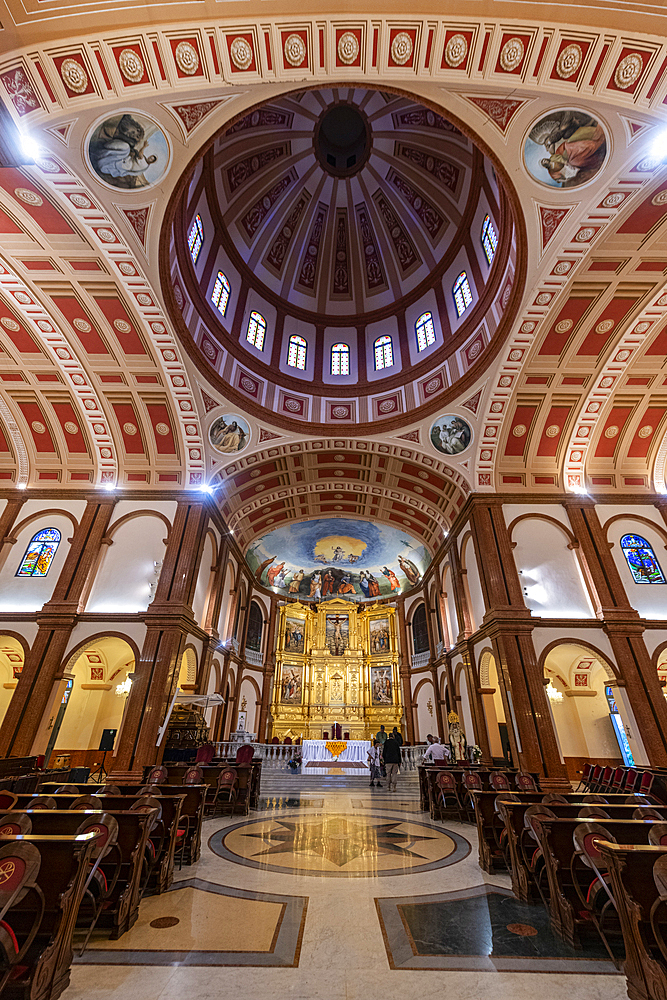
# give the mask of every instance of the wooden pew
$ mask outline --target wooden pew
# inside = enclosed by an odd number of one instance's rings
[[[667,995],[667,965],[657,946],[650,920],[651,909],[659,894],[653,878],[653,867],[657,859],[667,854],[667,847],[619,844],[602,841],[598,845],[600,852],[609,867],[612,889],[624,938],[625,952],[624,973],[627,979],[627,992],[631,1000],[660,1000]],[[667,934],[667,929],[661,922],[663,940]]]
[[[249,764],[237,764],[233,759],[226,762],[207,765],[198,765],[202,768],[204,784],[214,790],[221,771],[229,766],[235,767],[238,777],[238,794],[234,810],[236,814],[248,815],[249,808],[258,808],[261,783],[261,761],[254,761]],[[178,764],[165,765],[168,771],[168,784],[180,785],[190,765]],[[143,772],[146,779],[153,768],[147,766]]]
[[[539,825],[540,845],[544,856],[549,889],[549,911],[552,931],[576,949],[581,947],[581,936],[591,929],[591,923],[580,915],[581,903],[575,888],[571,868],[574,855],[573,832],[580,823],[595,821],[578,819],[543,819]],[[632,844],[647,844],[649,827],[656,821],[615,820],[597,820],[619,843]]]
[[[117,844],[121,855],[121,867],[116,886],[109,903],[98,920],[98,926],[111,928],[111,938],[117,939],[128,930],[137,920],[141,894],[142,863],[151,827],[151,816],[145,813],[108,809],[104,809],[116,818],[119,828]],[[54,834],[71,837],[86,817],[95,814],[95,810],[86,811],[58,810],[19,810],[30,816],[34,835]],[[104,872],[105,866],[104,860],[100,866]],[[10,816],[11,812],[5,812],[4,816]]]
[[[183,795],[161,795],[156,787],[155,796],[160,802],[165,835],[147,887],[159,894],[167,890],[173,881],[174,860]],[[127,811],[129,807],[126,796],[113,796],[105,795],[100,797],[104,810],[114,814],[118,811]],[[78,796],[74,795],[53,795],[59,808],[68,809]],[[32,796],[19,795],[14,808],[25,809]],[[86,786],[86,794],[95,794],[94,788]]]
[[[524,819],[526,811],[533,803],[523,802],[517,803],[509,802],[503,806],[502,812],[504,819],[507,849],[510,860],[510,869],[512,880],[512,889],[516,897],[524,902],[538,901],[540,897],[530,873],[525,864],[525,846],[532,850],[537,847],[535,840],[531,838],[525,829]],[[637,810],[649,810],[653,813],[659,813],[667,822],[667,807],[654,805],[642,806],[611,803],[600,804],[600,808],[607,812],[611,819],[633,819]],[[553,803],[547,806],[559,819],[577,819],[582,807],[594,803],[578,802],[566,804]],[[604,825],[608,821],[601,819],[598,821]],[[582,818],[581,822],[589,821]]]
[[[499,773],[503,774],[508,778],[511,792],[517,792],[516,777],[519,772],[515,770],[492,768],[468,768],[419,765],[420,783],[420,804],[424,806],[424,811],[428,810],[432,820],[443,820],[451,814],[441,808],[437,787],[437,775],[442,771],[447,771],[454,775],[460,802],[464,801],[467,791],[463,783],[463,774],[467,771],[474,771],[481,779],[484,790],[490,790],[489,782],[491,774]],[[534,772],[531,776],[539,789],[539,776]],[[424,801],[422,801],[422,782],[424,789],[423,793]],[[494,795],[499,793],[494,791]]]
[[[170,785],[161,784],[153,786],[156,790],[155,795],[159,797],[179,795],[183,796],[180,817],[186,817],[188,822],[182,861],[185,864],[193,864],[199,859],[201,852],[201,835],[204,812],[204,806],[208,785]],[[122,797],[136,797],[139,791],[147,786],[136,784],[118,785]],[[53,795],[59,786],[53,782],[44,784],[40,788],[40,792],[47,795]],[[89,783],[76,785],[82,794],[96,794],[95,785]]]
[[[41,862],[37,883],[44,895],[45,907],[38,931],[21,965],[23,971],[11,980],[3,993],[8,997],[29,1000],[56,1000],[69,985],[73,951],[72,940],[77,916],[89,867],[89,861],[96,838],[93,833],[80,836],[33,833],[19,838],[0,836],[0,846],[18,841],[32,844],[40,850]],[[30,896],[26,897],[12,908],[7,916],[8,922],[19,936],[33,923]]]
[[[478,837],[479,865],[488,874],[506,870],[503,854],[498,852],[497,847],[501,832],[504,828],[504,820],[495,810],[495,801],[499,793],[492,791],[472,792]],[[580,808],[591,803],[591,796],[595,793],[574,792],[561,796],[571,803],[578,803]],[[528,805],[542,802],[545,793],[526,793],[512,792],[521,801]],[[608,805],[623,805],[629,796],[622,794],[609,794],[603,797]],[[606,804],[600,803],[602,808],[606,808]],[[638,807],[636,803],[631,810]]]

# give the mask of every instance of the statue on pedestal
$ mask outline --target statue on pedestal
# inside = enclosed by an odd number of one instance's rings
[[[450,712],[448,717],[449,729],[449,742],[451,750],[451,760],[456,762],[466,760],[466,755],[467,743],[466,738],[461,729],[458,715],[454,712]]]

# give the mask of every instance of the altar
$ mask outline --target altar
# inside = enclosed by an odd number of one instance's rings
[[[304,740],[302,751],[302,763],[304,767],[311,761],[315,761],[329,764],[334,762],[334,757],[327,747],[327,742],[331,745],[333,741],[321,740]],[[367,740],[342,740],[339,744],[346,744],[345,749],[338,755],[337,762],[359,762],[359,766],[367,766],[367,755],[372,743]]]

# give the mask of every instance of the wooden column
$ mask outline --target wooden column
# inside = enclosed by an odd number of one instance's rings
[[[482,763],[491,765],[492,761],[487,727],[480,686],[478,668],[475,657],[473,645],[470,641],[466,641],[463,656],[471,713],[475,730],[476,741],[482,752]]]
[[[641,617],[631,604],[600,522],[593,502],[580,497],[566,499],[565,504],[573,531],[579,543],[582,558],[596,594],[596,612],[610,641],[620,682],[625,686],[642,742],[653,766],[667,766],[667,707],[655,668],[643,639],[644,626]],[[660,501],[655,505],[664,511],[664,504]]]
[[[28,497],[24,494],[16,498],[9,499],[0,517],[0,568],[1,570],[12,549],[12,546],[16,544],[16,539],[13,535],[13,529],[23,506]]]
[[[543,785],[547,788],[570,788],[565,766],[561,759],[540,668],[532,639],[533,624],[530,612],[524,604],[520,581],[514,560],[511,543],[501,504],[497,501],[480,497],[471,507],[470,521],[476,557],[486,608],[483,624],[493,643],[497,656],[497,666],[503,673],[509,706],[508,724],[516,726],[517,763],[521,769],[538,772],[544,776]]]
[[[463,574],[456,538],[449,549],[449,558],[451,569],[451,582],[453,590],[457,620],[456,624],[458,631],[457,635],[451,637],[454,643],[471,635],[473,631],[472,622],[463,580]]]
[[[23,669],[0,730],[0,756],[29,755],[52,692],[54,681],[61,675],[66,649],[77,618],[81,598],[89,572],[96,559],[114,509],[116,499],[110,497],[89,502],[73,535],[70,547],[50,600],[44,605],[39,617],[39,629],[31,648],[26,657]]]
[[[436,639],[434,633],[429,597],[426,587],[423,591],[423,596],[426,614],[427,630],[429,646],[429,664],[434,692],[434,704],[436,711],[436,719],[438,735],[441,740],[444,739],[445,733],[442,721],[442,714],[439,709],[440,701],[437,673],[435,662]]]
[[[414,744],[415,733],[412,700],[410,668],[410,658],[405,617],[404,600],[400,599],[397,602],[397,614],[399,630],[400,653],[399,658],[399,671],[406,722],[406,734],[407,742]]]
[[[277,600],[272,596],[266,644],[266,652],[263,675],[262,700],[259,725],[257,734],[259,742],[267,742],[268,738],[267,729],[271,695],[271,681],[275,673],[275,655],[274,640],[277,605]]]
[[[162,750],[156,747],[156,740],[177,683],[179,663],[189,632],[194,624],[192,606],[209,518],[207,502],[184,500],[178,504],[155,597],[145,617],[147,631],[128,700],[125,721],[115,761],[116,773],[135,771],[160,759]]]

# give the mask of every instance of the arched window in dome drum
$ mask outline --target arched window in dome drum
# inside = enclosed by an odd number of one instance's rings
[[[20,577],[46,577],[54,556],[60,543],[61,534],[58,529],[50,527],[41,530],[33,536],[27,548],[16,575]]]
[[[467,274],[464,270],[458,277],[455,282],[452,289],[457,315],[460,317],[472,302],[472,294]]]
[[[257,653],[261,652],[261,648],[263,625],[263,614],[258,604],[252,600],[249,611],[246,641],[246,648]]]
[[[426,652],[429,650],[429,643],[427,622],[425,605],[423,603],[418,606],[413,615],[412,620],[412,627],[413,649],[415,654]]]
[[[653,548],[649,542],[641,536],[634,534],[625,534],[620,541],[620,545],[633,577],[634,582],[640,584],[663,584],[667,581],[655,555]]]
[[[258,350],[263,351],[266,329],[266,320],[258,311],[251,311],[246,334],[246,340]]]
[[[350,350],[348,345],[344,343],[336,343],[331,350],[331,375],[349,375],[350,371]]]
[[[496,251],[498,243],[498,237],[490,217],[487,213],[484,219],[481,232],[481,240],[485,255],[490,266],[492,264]]]
[[[431,312],[425,312],[420,316],[415,325],[418,352],[421,352],[434,343],[436,338],[432,314]]]
[[[393,366],[393,350],[392,339],[388,334],[375,339],[374,346],[375,370],[391,367]]]
[[[289,339],[289,344],[287,360],[287,365],[304,371],[306,367],[307,347],[307,342],[301,337],[293,334]]]
[[[193,263],[196,263],[202,246],[204,241],[204,231],[201,217],[197,214],[191,227],[188,237],[188,244]]]
[[[219,270],[211,296],[211,300],[223,317],[225,315],[231,292],[231,285],[223,272]]]

